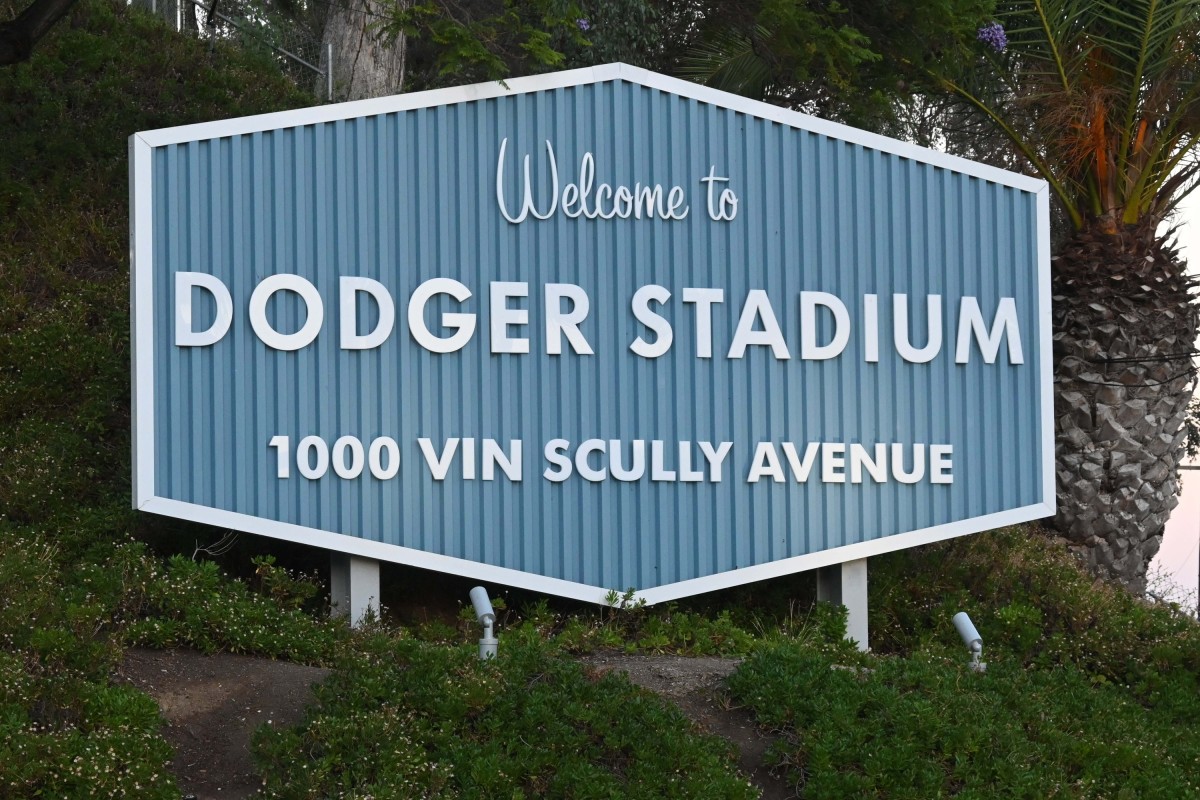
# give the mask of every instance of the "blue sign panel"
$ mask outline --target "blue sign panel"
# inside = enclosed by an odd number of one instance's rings
[[[625,66],[608,67],[135,134],[132,138],[136,508],[589,600],[630,587],[654,602],[1053,514],[1047,191],[1045,183]]]

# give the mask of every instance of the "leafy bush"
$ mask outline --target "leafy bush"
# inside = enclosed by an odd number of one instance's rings
[[[23,708],[30,698],[0,700],[0,794],[11,797],[128,798],[160,798],[175,800],[181,795],[166,767],[172,752],[159,733],[158,707],[145,694],[122,687],[104,687],[93,684],[81,684],[62,689],[74,692],[82,702],[81,716],[87,720],[86,724],[73,724],[68,721],[41,722],[29,719]],[[7,655],[0,652],[0,681],[7,681],[9,666]]]
[[[45,536],[0,524],[0,709],[0,797],[178,797],[173,778],[164,770],[171,752],[158,733],[158,709],[150,697],[129,688],[109,685],[110,675],[120,656],[120,649],[110,635],[128,612],[128,588],[135,585],[148,561],[139,545],[112,546],[104,568],[92,563],[74,564],[63,558],[63,550]]]
[[[303,663],[323,662],[329,658],[344,626],[329,620],[321,622],[295,608],[283,608],[274,597],[253,593],[245,584],[229,580],[212,561],[195,562],[181,556],[170,558],[163,572],[154,571],[141,596],[141,618],[128,625],[124,635],[129,644],[163,648],[189,646],[207,653],[219,650],[284,658]]]
[[[507,633],[499,658],[481,663],[473,646],[444,647],[377,632],[358,642],[359,655],[348,659],[317,691],[318,703],[301,726],[292,730],[260,729],[255,750],[266,771],[267,793],[274,797],[309,798],[338,796],[415,797],[666,797],[749,798],[757,794],[733,769],[729,745],[712,737],[697,735],[676,707],[630,684],[623,675],[594,676],[543,639],[532,623]]]
[[[59,526],[74,509],[127,507],[130,481],[129,415],[127,138],[135,131],[312,104],[313,100],[286,81],[268,60],[179,36],[151,16],[117,1],[85,0],[38,46],[29,62],[0,69],[0,331],[0,464],[0,508],[9,522]],[[112,538],[123,529],[101,528],[63,533]],[[0,19],[12,19],[24,4],[0,0]]]
[[[999,654],[1025,665],[1044,669],[1068,665],[1099,680],[1129,686],[1141,702],[1176,707],[1182,719],[1200,710],[1187,700],[1200,695],[1200,625],[1168,607],[1151,604],[1121,589],[1096,581],[1079,566],[1062,545],[1051,542],[1044,532],[1024,527],[999,530],[872,559],[872,643],[877,651],[899,653],[938,647],[939,643],[957,643],[950,621],[956,611],[968,611],[983,636],[990,659]]]
[[[109,685],[121,657],[123,641],[169,646],[189,646],[208,651],[219,649],[326,662],[348,637],[343,626],[315,619],[221,575],[213,563],[197,563],[177,557],[164,564],[136,542],[94,544],[85,559],[58,545],[55,537],[0,523],[0,685],[0,797],[179,797],[173,778],[166,769],[171,750],[159,734],[158,708],[148,696],[130,687]],[[278,595],[279,578],[269,584]]]
[[[736,625],[727,611],[718,612],[715,617],[681,611],[673,603],[659,608],[612,609],[599,611],[581,610],[567,617],[552,628],[558,643],[572,652],[583,653],[603,649],[619,649],[631,652],[673,653],[691,655],[711,655],[732,656],[745,654],[754,646],[755,640],[752,634]]]
[[[1154,606],[1089,577],[1059,543],[1027,528],[1014,527],[872,559],[871,636],[877,655],[853,655],[780,639],[757,648],[728,683],[733,699],[748,706],[764,726],[785,731],[773,755],[804,797],[920,798],[940,796],[1026,798],[1073,797],[1191,797],[1200,789],[1200,626],[1168,607]],[[987,673],[973,673],[950,619],[959,610],[967,610],[983,636]]]
[[[178,643],[317,658],[328,631],[216,577],[210,566],[161,563],[131,541],[129,415],[127,137],[138,130],[310,104],[268,63],[182,37],[122,2],[84,0],[42,41],[29,62],[0,69],[0,410],[0,716],[0,797],[180,797],[173,778],[165,768],[171,752],[159,733],[158,709],[147,695],[110,683],[124,636],[148,638],[146,614],[158,614]],[[26,4],[0,0],[0,20],[12,19]],[[199,588],[209,593],[206,603],[187,608]]]
[[[757,650],[728,682],[734,698],[751,709],[762,724],[787,731],[775,747],[774,756],[804,797],[839,798],[887,797],[896,799],[947,796],[987,798],[1120,797],[1191,797],[1200,791],[1200,744],[1194,719],[1185,727],[1176,727],[1144,709],[1121,687],[1099,684],[1074,665],[1035,670],[1014,661],[991,662],[986,673],[972,673],[961,655],[953,659],[922,654],[871,659],[869,668],[840,669],[836,659],[804,646],[784,644]]]

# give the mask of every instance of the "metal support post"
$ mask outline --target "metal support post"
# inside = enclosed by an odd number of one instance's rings
[[[817,573],[817,588],[818,600],[836,603],[846,606],[847,612],[847,623],[846,638],[856,643],[860,651],[868,651],[868,596],[867,559],[860,559],[819,569]]]
[[[379,603],[380,589],[380,565],[377,560],[339,553],[331,553],[331,576],[330,587],[332,616],[348,618],[352,627],[357,627],[369,612],[378,617],[380,609]]]

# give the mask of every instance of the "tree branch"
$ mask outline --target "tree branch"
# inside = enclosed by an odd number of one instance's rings
[[[0,67],[28,60],[35,45],[70,9],[77,0],[35,0],[15,19],[0,25]]]

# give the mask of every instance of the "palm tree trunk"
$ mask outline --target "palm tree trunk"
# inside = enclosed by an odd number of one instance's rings
[[[1060,250],[1054,265],[1054,351],[1056,390],[1056,454],[1058,509],[1055,524],[1094,571],[1116,579],[1139,594],[1145,591],[1147,567],[1159,547],[1166,520],[1178,501],[1178,466],[1184,438],[1183,425],[1196,374],[1191,355],[1197,332],[1197,308],[1190,291],[1193,285],[1173,245],[1158,238],[1152,221],[1111,234],[1096,223],[1077,232]]]

